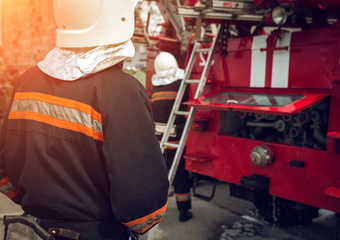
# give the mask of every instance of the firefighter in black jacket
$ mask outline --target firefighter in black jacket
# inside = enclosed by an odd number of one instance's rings
[[[154,66],[156,74],[153,75],[152,80],[153,87],[152,92],[152,100],[153,116],[156,134],[160,142],[162,138],[162,130],[166,125],[176,97],[179,87],[184,76],[184,72],[183,69],[179,69],[178,64],[174,56],[167,52],[162,52],[157,55],[154,62]],[[186,221],[192,218],[192,213],[188,211],[191,207],[190,180],[188,171],[185,170],[185,162],[182,156],[173,182],[177,206],[180,213],[179,220],[182,221]],[[185,124],[185,117],[178,116],[176,119],[173,133],[168,140],[174,143],[178,143]],[[176,149],[167,148],[164,153],[168,170],[170,169],[176,152]],[[188,97],[186,92],[183,99],[184,101]],[[185,111],[185,107],[183,104],[180,109]]]
[[[134,30],[134,9],[138,0],[115,1],[109,0],[98,1],[88,0],[54,0],[54,13],[58,28],[56,46],[39,64],[26,72],[17,83],[9,113],[2,127],[0,138],[0,191],[17,203],[21,205],[25,213],[38,218],[43,229],[54,228],[55,239],[64,239],[65,229],[80,233],[80,240],[113,239],[128,239],[132,235],[143,234],[162,220],[167,205],[168,183],[166,166],[153,128],[151,108],[145,89],[136,79],[122,71],[123,60],[134,55],[134,47],[130,39]]]

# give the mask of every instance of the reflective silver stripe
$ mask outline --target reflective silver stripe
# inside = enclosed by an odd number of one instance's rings
[[[140,224],[132,225],[134,226],[129,226],[130,229],[134,231],[138,232],[151,225],[163,218],[165,214],[165,211],[163,211],[163,212],[156,216],[152,218],[151,218],[144,222]]]
[[[266,40],[267,40],[268,36],[265,35],[261,36],[257,36],[253,37],[252,47],[251,68],[251,72],[250,87],[265,87],[266,68],[267,52],[265,51],[261,51],[261,48],[266,48],[267,44]]]
[[[287,88],[288,86],[289,74],[290,52],[290,47],[289,50],[284,50],[274,51],[273,56],[272,78],[271,87],[274,88]],[[277,47],[289,47],[291,43],[291,37],[292,33],[290,32],[282,32],[281,36],[277,39],[276,46]]]
[[[190,199],[191,197],[190,193],[186,193],[188,194],[175,194],[176,200],[177,201],[181,201]]]
[[[98,121],[92,118],[90,114],[82,112],[78,110],[62,106],[52,104],[41,101],[29,99],[25,99],[21,100],[14,100],[14,101],[11,107],[11,112],[32,112],[46,115],[62,120],[74,123],[80,124],[88,128],[92,128],[94,132],[103,133],[102,124]]]
[[[0,188],[0,192],[6,195],[15,189],[13,185],[9,182],[10,183],[7,183],[1,186]]]

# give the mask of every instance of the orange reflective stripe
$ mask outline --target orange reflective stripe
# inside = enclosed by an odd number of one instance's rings
[[[177,196],[181,197],[190,195],[189,191],[188,193],[181,193],[183,194],[176,193],[176,197]]]
[[[157,92],[153,94],[152,93],[152,97],[151,101],[152,103],[156,101],[167,100],[175,100],[177,95],[177,92],[175,91],[160,91],[162,92]]]
[[[137,233],[142,234],[152,227],[153,226],[160,222],[162,219],[162,218],[155,221],[151,224],[144,228],[140,230],[135,230]]]
[[[13,199],[17,194],[18,193],[16,189],[13,189],[13,190],[5,194],[5,196],[6,196],[11,199]]]
[[[126,226],[130,228],[134,231],[139,233],[143,233],[159,222],[160,222],[163,217],[164,214],[167,207],[167,205],[166,203],[163,207],[152,213],[141,218],[125,223],[122,223]]]
[[[100,114],[94,110],[91,106],[77,101],[54,96],[46,94],[34,92],[17,92],[15,95],[14,100],[26,100],[28,99],[40,101],[52,104],[74,109],[88,114],[95,120],[101,122],[101,114]]]
[[[157,98],[153,98],[151,101],[152,103],[157,101],[166,100],[174,100],[177,98],[175,97],[159,97]]]
[[[103,134],[96,132],[94,132],[92,128],[86,127],[84,125],[67,121],[52,117],[48,115],[32,112],[15,112],[11,111],[9,115],[9,119],[19,119],[34,120],[40,122],[41,122],[61,128],[78,132],[82,133],[93,138],[97,140],[104,141]]]
[[[192,198],[188,197],[190,198],[180,199],[176,199],[177,202],[185,202],[190,200]]]
[[[177,144],[179,143],[179,140],[174,140],[176,141],[168,141],[168,143]],[[174,149],[178,149],[174,147],[164,146],[165,149],[170,149],[168,150]],[[159,141],[159,145],[161,143],[160,139]]]
[[[177,95],[177,91],[161,91],[159,92],[154,93],[153,92],[152,97],[155,96],[160,95],[173,94]]]
[[[8,184],[9,182],[10,184],[10,181],[8,177],[3,178],[0,182],[0,187],[2,187]]]
[[[129,227],[131,227],[131,226],[143,223],[152,218],[164,212],[167,206],[167,205],[166,203],[163,207],[150,214],[138,219],[131,221],[127,223],[125,223],[123,224]]]
[[[82,133],[97,140],[103,141],[102,119],[101,114],[97,112],[89,105],[77,101],[54,96],[42,93],[34,92],[16,92],[9,116],[9,119],[27,119],[45,123],[57,127]]]
[[[17,191],[13,186],[10,181],[8,177],[6,177],[0,181],[0,192],[4,194],[6,196],[11,199],[15,197],[16,196],[18,192]]]

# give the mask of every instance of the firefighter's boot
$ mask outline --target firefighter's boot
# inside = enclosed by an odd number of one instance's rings
[[[181,222],[185,222],[192,218],[192,216],[193,216],[191,212],[187,211],[180,211],[179,221]]]

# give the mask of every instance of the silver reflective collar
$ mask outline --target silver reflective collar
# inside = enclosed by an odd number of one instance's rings
[[[184,78],[184,70],[179,68],[174,76],[162,77],[158,77],[157,74],[154,74],[152,77],[152,85],[155,86],[167,85],[172,83],[176,81]]]
[[[114,45],[100,46],[93,48],[70,48],[70,49],[54,47],[38,65],[41,71],[54,78],[67,81],[73,81],[78,79],[95,73],[112,66],[122,61],[128,57],[134,57],[135,49],[131,40],[119,45]]]

